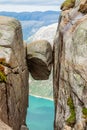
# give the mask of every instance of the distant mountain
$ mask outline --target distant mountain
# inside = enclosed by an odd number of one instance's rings
[[[42,21],[46,19],[47,20],[59,19],[58,18],[59,12],[55,11],[47,11],[43,12],[37,11],[35,12],[22,12],[18,13],[14,12],[0,12],[0,15],[13,17],[21,21],[26,21],[31,20]]]
[[[34,39],[31,40],[37,40],[38,38],[43,39],[44,39],[44,38],[52,43],[56,32],[58,19],[60,12],[52,11],[48,11],[44,12],[34,12],[30,13],[30,12],[25,13],[21,13],[5,12],[0,12],[0,16],[1,15],[7,16],[14,17],[19,20],[20,20],[20,21],[22,25],[24,40],[27,40],[30,36],[32,39],[31,35],[32,37],[32,34]],[[30,75],[29,82],[30,80],[29,88],[30,94],[36,95],[44,97],[53,98],[53,87],[52,76],[52,72],[49,79],[50,80],[42,81],[38,81],[34,80]],[[53,24],[54,23],[56,24]],[[42,27],[43,26],[45,27]]]
[[[52,78],[52,72],[49,78],[49,80],[41,80],[43,81],[39,80],[34,80],[31,76],[30,74],[29,78],[29,94],[34,95],[35,95],[48,98],[53,99],[53,78],[52,80],[53,76]]]
[[[35,12],[23,12],[19,13],[13,12],[0,12],[0,15],[6,16],[13,17],[17,19],[21,22],[23,31],[23,39],[25,40],[29,39],[27,38],[29,37],[36,33],[38,30],[39,29],[43,26],[46,26],[53,23],[57,23],[58,21],[59,16],[60,12],[55,11],[51,11],[41,12],[37,11]]]
[[[53,42],[56,32],[58,24],[59,23],[56,23],[46,26],[41,27],[33,36],[29,37],[27,41],[29,42],[37,40],[48,40],[51,44],[53,47]],[[52,34],[52,35],[51,36],[51,34]]]

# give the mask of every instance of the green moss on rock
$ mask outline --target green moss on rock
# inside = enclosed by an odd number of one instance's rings
[[[61,10],[67,10],[74,7],[75,3],[75,0],[65,0],[63,4],[61,6]]]
[[[86,118],[87,120],[87,108],[84,107],[82,110],[82,112],[84,116],[84,118]]]
[[[74,125],[76,121],[76,117],[74,105],[73,101],[71,97],[69,97],[67,101],[67,105],[69,106],[70,110],[70,116],[66,121],[67,125],[72,126]]]
[[[0,71],[0,82],[6,82],[7,78],[5,74],[3,73],[5,72]]]
[[[5,64],[6,60],[5,58],[0,58],[0,82],[6,82],[7,78],[6,74],[5,73],[5,67],[2,65]]]

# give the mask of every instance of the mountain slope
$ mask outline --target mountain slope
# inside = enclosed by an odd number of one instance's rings
[[[41,21],[42,21],[46,19],[47,20],[51,20],[56,19],[57,21],[59,13],[58,11],[46,11],[44,12],[36,11],[34,12],[19,12],[21,13],[13,12],[0,12],[0,15],[13,17],[21,21],[34,20],[38,21],[36,20]]]
[[[43,39],[44,40],[48,40],[51,44],[53,47],[53,41],[55,36],[58,23],[56,23],[46,26],[40,28],[33,36],[29,37],[27,41],[32,42],[30,41],[41,40]]]
[[[35,12],[23,12],[19,13],[13,12],[0,12],[0,15],[6,16],[13,17],[17,19],[21,22],[23,33],[23,39],[25,40],[29,37],[36,33],[37,30],[38,32],[38,28],[39,29],[43,26],[48,26],[46,25],[52,24],[56,22],[57,23],[60,12],[54,11],[47,11],[43,12],[37,11]]]

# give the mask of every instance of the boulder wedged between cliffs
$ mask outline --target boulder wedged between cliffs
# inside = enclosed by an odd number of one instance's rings
[[[39,80],[46,80],[48,79],[51,72],[52,64],[52,50],[51,46],[49,42],[45,40],[40,40],[27,44],[27,62],[29,71],[34,79]]]

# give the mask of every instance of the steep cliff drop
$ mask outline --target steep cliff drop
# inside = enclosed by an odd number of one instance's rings
[[[63,11],[61,13],[58,28],[55,39],[54,44],[54,91],[55,109],[55,120],[54,129],[57,130],[87,130],[87,0],[67,0],[66,1],[62,6]],[[73,6],[69,6],[68,2],[72,2],[73,1]]]
[[[23,125],[25,125],[26,112],[28,104],[28,71],[26,63],[26,56],[23,44],[21,27],[20,23],[16,20],[12,18],[0,16],[0,118],[4,123],[1,123],[3,124],[5,123],[10,126],[14,130],[20,130],[20,129],[24,130],[23,127]],[[10,128],[6,126],[5,128],[3,125],[2,130],[7,129],[5,130],[10,130]],[[0,130],[1,130],[1,125],[0,126]]]

